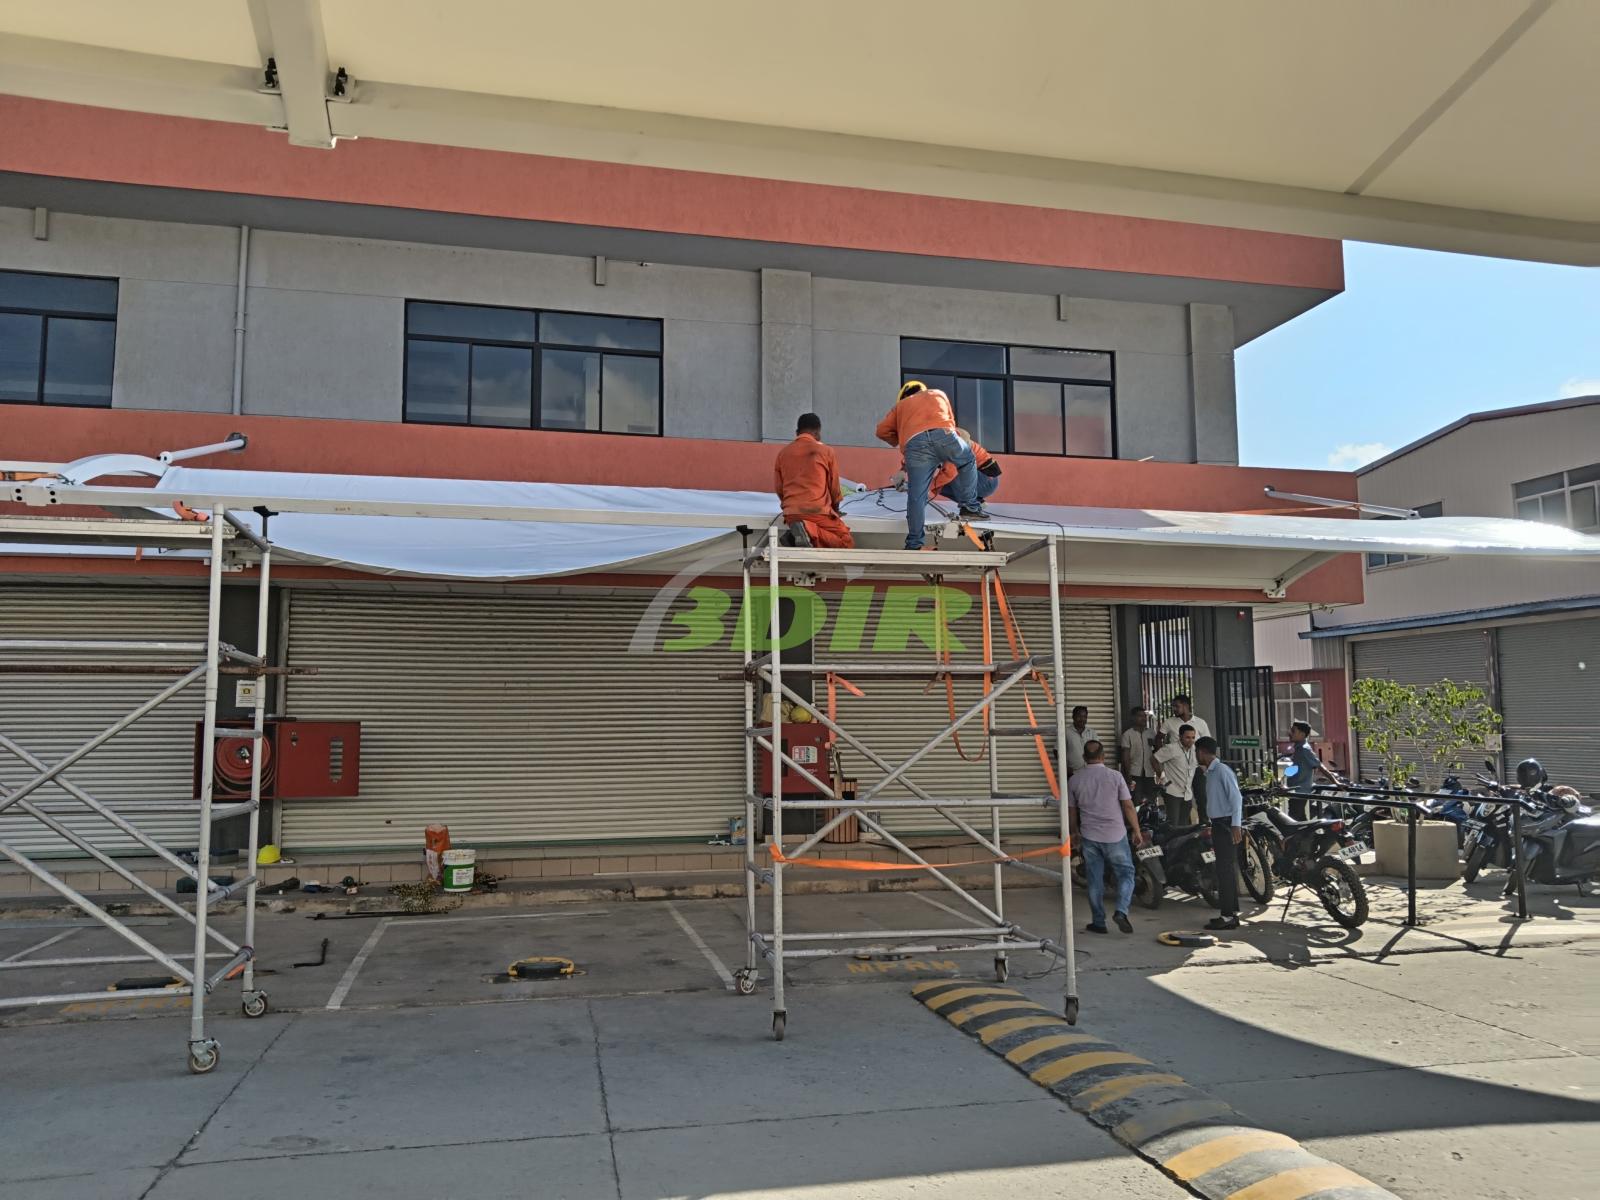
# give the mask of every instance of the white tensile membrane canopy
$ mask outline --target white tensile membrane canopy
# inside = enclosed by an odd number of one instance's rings
[[[273,509],[269,532],[276,551],[298,560],[379,575],[450,580],[513,581],[594,573],[715,574],[739,569],[742,525],[757,544],[780,514],[771,493],[594,485],[197,469],[130,455],[106,455],[62,467],[61,479],[17,487],[10,498],[39,501],[40,488],[53,491],[57,502],[172,513],[177,501],[204,512],[220,504],[259,531],[258,505]],[[1084,585],[1228,588],[1279,595],[1288,584],[1338,554],[1369,552],[1600,560],[1600,538],[1549,525],[1501,518],[1454,516],[1408,520],[1362,521],[1338,518],[990,503],[993,519],[976,525],[995,534],[996,550],[1016,550],[1050,535],[1060,538],[1063,581]],[[843,504],[844,517],[862,547],[897,550],[903,541],[905,494],[888,491],[853,494]],[[953,505],[928,508],[929,546],[972,550],[951,521]],[[1045,555],[1029,555],[1007,571],[1022,582],[1046,577]],[[96,479],[143,474],[156,480],[149,489],[94,487]]]

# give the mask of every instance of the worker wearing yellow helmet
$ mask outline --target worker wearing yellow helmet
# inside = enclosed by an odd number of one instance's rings
[[[933,477],[946,462],[955,468],[956,475],[948,488],[964,519],[985,519],[989,517],[978,496],[975,456],[968,441],[959,436],[949,399],[941,390],[928,388],[922,381],[911,380],[902,385],[895,405],[876,427],[877,438],[902,449],[907,477],[907,528],[906,549],[922,549],[925,535],[925,502]]]

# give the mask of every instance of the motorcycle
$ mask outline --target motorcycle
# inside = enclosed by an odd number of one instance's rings
[[[1150,836],[1152,845],[1161,848],[1165,883],[1200,898],[1214,909],[1221,906],[1215,870],[1215,855],[1210,824],[1172,826],[1167,822],[1164,806],[1158,801],[1148,801],[1139,811],[1141,825]],[[1272,892],[1270,871],[1265,856],[1247,838],[1237,849],[1240,879],[1248,893],[1260,903],[1270,899]]]
[[[1131,846],[1135,869],[1134,902],[1147,909],[1158,909],[1168,883],[1163,867],[1163,849],[1152,840],[1144,847]],[[1075,853],[1070,865],[1071,875],[1075,887],[1085,888],[1087,878],[1082,855]],[[1105,883],[1108,894],[1114,894],[1116,885],[1113,870],[1108,863],[1105,873]]]
[[[1256,844],[1266,850],[1273,874],[1293,889],[1304,885],[1313,891],[1333,919],[1347,929],[1358,929],[1369,916],[1369,900],[1355,865],[1375,861],[1375,854],[1366,843],[1351,837],[1341,818],[1320,818],[1295,823],[1275,805],[1259,802],[1247,806],[1247,844]]]
[[[1600,817],[1570,788],[1550,789],[1547,776],[1536,760],[1529,759],[1518,767],[1519,783],[1523,781],[1525,767],[1530,778],[1536,770],[1539,779],[1523,818],[1520,862],[1513,866],[1504,891],[1507,896],[1517,891],[1519,870],[1524,881],[1550,885],[1575,884],[1583,897],[1593,895],[1600,886]]]

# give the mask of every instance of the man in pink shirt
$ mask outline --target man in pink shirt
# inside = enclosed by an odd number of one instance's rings
[[[1087,932],[1107,934],[1103,897],[1106,868],[1109,864],[1117,881],[1117,896],[1112,918],[1123,933],[1133,932],[1128,912],[1135,886],[1135,868],[1129,841],[1138,846],[1146,844],[1123,775],[1104,764],[1104,744],[1094,739],[1084,744],[1084,767],[1074,772],[1068,782],[1072,845],[1082,856],[1092,920],[1085,928]]]

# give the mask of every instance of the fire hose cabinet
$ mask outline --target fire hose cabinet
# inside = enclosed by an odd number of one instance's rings
[[[829,731],[820,724],[791,722],[780,724],[781,751],[826,784],[830,777],[829,750]],[[786,797],[821,796],[821,792],[807,779],[787,763],[782,763],[781,792]],[[818,827],[819,809],[796,809],[785,811],[784,825],[786,833],[812,834]],[[772,797],[772,755],[764,748],[759,748],[757,785],[762,797]],[[762,837],[771,836],[771,810],[766,810],[762,822]]]
[[[257,752],[261,757],[261,794],[264,799],[314,799],[355,797],[359,794],[360,722],[354,721],[272,717],[265,721],[265,735],[259,743],[249,735],[216,737],[213,797],[233,797],[249,795],[252,761]],[[203,744],[203,725],[196,724],[193,791],[199,797]],[[250,729],[249,720],[233,719],[217,721],[219,730]]]

